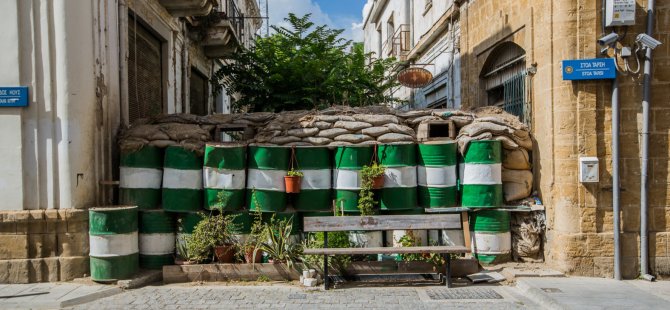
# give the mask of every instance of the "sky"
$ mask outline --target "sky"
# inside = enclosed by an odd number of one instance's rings
[[[363,7],[367,1],[363,0],[268,0],[270,25],[286,26],[287,24],[283,19],[288,16],[288,13],[294,13],[299,16],[312,12],[312,21],[319,25],[325,24],[332,28],[339,29],[345,29],[343,35],[346,39],[350,39],[359,42],[363,42],[363,34],[362,25],[363,21],[362,14]],[[264,14],[265,7],[260,8]]]

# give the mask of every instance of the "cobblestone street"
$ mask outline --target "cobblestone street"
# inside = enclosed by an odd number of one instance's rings
[[[429,296],[443,296],[447,289],[439,286],[407,287],[366,287],[344,288],[326,291],[320,290],[308,290],[298,287],[287,285],[247,286],[209,285],[203,286],[151,286],[133,290],[78,306],[74,309],[253,309],[382,309],[456,309],[528,309],[537,308],[514,292],[514,288],[500,286],[494,287],[460,288],[452,289],[460,299],[434,300]],[[494,297],[497,299],[462,299],[474,297]]]

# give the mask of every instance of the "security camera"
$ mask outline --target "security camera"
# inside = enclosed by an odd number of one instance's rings
[[[662,44],[661,42],[646,34],[642,33],[643,34],[639,34],[636,38],[636,43],[638,43],[645,47],[652,49],[652,50]]]
[[[614,43],[619,39],[619,35],[613,32],[611,33],[606,35],[602,37],[597,41],[599,45],[603,46],[607,46],[610,45]]]

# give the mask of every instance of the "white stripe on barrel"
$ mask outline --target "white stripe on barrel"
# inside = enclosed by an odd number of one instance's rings
[[[301,189],[306,190],[331,189],[331,169],[320,169],[318,170],[301,170],[303,177],[301,181]]]
[[[175,248],[175,233],[153,233],[151,234],[139,234],[139,253],[145,255],[161,255],[170,254],[174,252]]]
[[[124,234],[94,235],[90,235],[89,241],[90,243],[90,256],[102,257],[123,256],[138,253],[139,248],[138,243],[138,232],[135,231],[130,233]]]
[[[163,173],[161,169],[143,168],[126,167],[120,166],[120,187],[124,188],[157,189],[161,188]]]
[[[417,182],[419,186],[442,188],[457,186],[456,166],[433,167],[417,166]]]
[[[287,174],[287,171],[281,170],[270,170],[248,169],[248,184],[247,188],[252,189],[263,190],[276,191],[285,192],[285,187],[284,178]]]
[[[333,169],[332,180],[333,187],[336,189],[347,190],[359,190],[362,184],[362,180],[360,170]]]
[[[484,254],[506,254],[511,252],[511,233],[509,232],[494,233],[475,231],[471,231],[472,249],[473,253]]]
[[[203,189],[203,177],[201,169],[197,170],[188,170],[168,168],[164,168],[163,181],[163,188],[174,189]]]
[[[246,184],[246,178],[245,171],[243,170],[220,169],[209,167],[203,167],[203,179],[205,188],[214,189],[218,189],[237,190],[244,189]]]
[[[491,185],[502,184],[501,170],[501,166],[500,162],[495,164],[464,164],[463,173],[463,184],[467,185],[472,184],[487,185]]]
[[[417,187],[417,171],[416,166],[407,166],[405,167],[386,167],[384,173],[384,188],[392,188],[413,187]]]

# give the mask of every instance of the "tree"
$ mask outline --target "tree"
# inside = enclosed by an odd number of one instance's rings
[[[371,54],[364,53],[362,42],[354,44],[340,37],[344,30],[330,29],[324,25],[315,27],[308,14],[300,18],[291,13],[286,20],[291,27],[272,27],[275,33],[265,38],[257,37],[252,49],[241,48],[233,55],[231,61],[223,65],[214,75],[212,82],[217,89],[225,88],[228,94],[237,94],[241,97],[233,103],[233,111],[243,110],[251,112],[266,111],[278,112],[287,110],[320,109],[336,104],[359,106],[397,102],[398,100],[390,95],[389,90],[397,85],[395,76],[388,74],[396,63],[395,59],[373,59]]]

